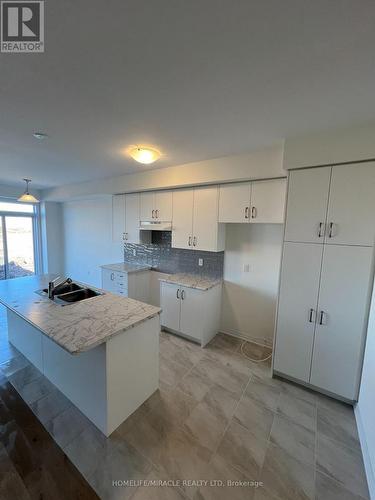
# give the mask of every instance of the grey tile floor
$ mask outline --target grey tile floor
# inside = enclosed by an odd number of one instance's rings
[[[368,499],[368,492],[354,415],[351,407],[287,382],[270,378],[270,363],[253,363],[240,353],[241,341],[220,333],[206,349],[162,331],[160,339],[160,389],[107,439],[51,384],[16,350],[7,343],[5,312],[0,308],[0,369],[10,380],[57,442],[102,499],[144,499],[241,500],[291,500],[296,499],[341,500]],[[263,356],[258,347],[247,343],[245,351],[248,355]],[[150,486],[159,480],[166,481],[162,486]],[[134,480],[134,485],[125,484],[127,480]],[[234,486],[226,484],[229,479]],[[261,484],[256,488],[252,482]]]

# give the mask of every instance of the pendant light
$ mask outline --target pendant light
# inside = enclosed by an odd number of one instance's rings
[[[39,203],[39,200],[29,193],[29,184],[31,181],[31,179],[27,179],[26,178],[22,179],[26,182],[26,189],[25,191],[18,199],[19,202],[32,203]]]

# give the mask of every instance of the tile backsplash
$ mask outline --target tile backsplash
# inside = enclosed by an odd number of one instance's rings
[[[138,244],[124,243],[124,258],[125,262],[142,264],[147,264],[157,271],[165,273],[187,273],[216,278],[223,278],[224,252],[209,252],[194,250],[174,249],[171,245],[171,232],[166,231],[154,232],[152,234],[152,242],[149,244]],[[201,268],[198,264],[199,259],[203,259],[203,265]]]

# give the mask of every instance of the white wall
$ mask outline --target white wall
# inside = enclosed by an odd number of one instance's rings
[[[70,199],[84,197],[88,198],[100,194],[116,194],[129,192],[180,187],[194,185],[246,180],[285,177],[286,173],[283,169],[282,163],[283,157],[283,148],[281,143],[273,147],[264,149],[247,154],[213,159],[165,168],[160,169],[156,167],[152,170],[99,180],[48,189],[43,191],[43,200],[64,201]]]
[[[112,200],[110,196],[92,199],[68,202],[63,204],[64,248],[64,270],[66,275],[95,286],[101,286],[101,278],[100,265],[123,261],[122,243],[112,243]]]
[[[356,417],[360,435],[363,454],[365,462],[367,478],[372,499],[375,499],[375,290],[374,288],[371,304],[364,361],[359,400],[355,410]]]
[[[62,211],[62,204],[54,202],[46,202],[40,204],[40,217],[42,248],[43,273],[50,273],[59,274],[63,273],[64,267],[64,233]]]
[[[283,234],[283,226],[276,224],[226,224],[226,245],[224,267],[224,279],[221,328],[222,331],[267,344],[273,345],[274,325]],[[244,267],[248,263],[250,267],[250,272],[244,272]]]

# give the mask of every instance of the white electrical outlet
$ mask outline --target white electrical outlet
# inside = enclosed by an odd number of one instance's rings
[[[198,260],[198,266],[201,267],[203,266],[203,260],[204,259],[200,258]]]
[[[244,264],[243,269],[244,272],[250,272],[250,265],[248,264]]]
[[[136,257],[136,249],[133,249],[133,256]]]

